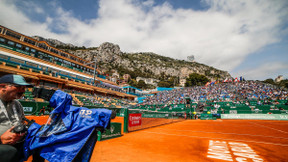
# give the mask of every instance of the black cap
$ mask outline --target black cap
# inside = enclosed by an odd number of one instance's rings
[[[9,75],[5,75],[0,78],[0,84],[3,83],[8,83],[17,85],[22,86],[32,87],[34,86],[30,84],[26,82],[26,81],[23,76],[19,75],[11,74],[7,74]]]

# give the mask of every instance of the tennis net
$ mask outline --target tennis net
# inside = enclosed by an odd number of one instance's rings
[[[186,113],[184,112],[163,112],[146,110],[138,109],[127,109],[127,124],[126,124],[128,132],[139,130],[143,129],[157,126],[161,125],[166,124],[177,122],[185,120],[186,116]]]

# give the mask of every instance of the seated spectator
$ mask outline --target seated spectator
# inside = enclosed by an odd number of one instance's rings
[[[246,106],[249,106],[250,104],[247,100],[245,103]]]
[[[279,103],[276,99],[273,104],[279,104]]]
[[[221,108],[221,113],[224,114],[225,112],[223,108]]]

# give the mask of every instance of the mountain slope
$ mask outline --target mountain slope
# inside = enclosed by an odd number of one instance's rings
[[[44,40],[51,45],[89,61],[96,59],[97,66],[103,73],[107,73],[110,75],[115,72],[119,73],[121,76],[127,73],[131,75],[131,77],[135,79],[137,76],[142,77],[158,79],[164,78],[168,78],[171,76],[175,76],[181,78],[186,78],[189,74],[194,73],[202,74],[206,76],[210,79],[216,80],[217,79],[223,80],[226,78],[231,76],[227,71],[223,71],[210,66],[198,63],[175,59],[148,52],[130,53],[125,53],[121,51],[119,46],[108,42],[103,43],[98,47],[88,48],[84,47],[77,47],[71,44],[66,44],[54,39],[45,39],[38,36],[38,39]]]

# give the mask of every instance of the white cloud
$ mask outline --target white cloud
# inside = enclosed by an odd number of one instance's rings
[[[269,63],[264,63],[260,66],[252,69],[249,69],[245,68],[237,73],[235,76],[244,76],[244,78],[251,80],[263,80],[268,79],[267,76],[270,76],[270,78],[274,79],[279,75],[283,75],[284,77],[284,78],[288,79],[288,73],[287,68],[288,70],[288,65],[287,63],[279,62],[267,62]],[[276,73],[279,72],[281,73]]]
[[[0,16],[1,14],[0,20],[0,24],[7,27],[12,28],[10,29],[15,30],[18,32],[28,35],[40,35],[42,36],[55,35],[55,34],[51,32],[50,33],[46,23],[33,22],[16,6],[10,1],[4,0],[0,1]],[[39,9],[35,9],[38,10],[35,12],[39,12]],[[49,20],[49,18],[46,19]]]
[[[37,14],[44,14],[45,12],[43,8],[37,5],[33,2],[27,1],[22,1],[21,3],[23,7],[24,9],[25,7],[26,12],[34,13],[35,12]]]
[[[195,11],[191,9],[174,9],[170,4],[166,3],[162,5],[155,6],[156,1],[150,0],[142,2],[127,0],[101,0],[98,13],[99,17],[85,22],[73,17],[73,14],[62,9],[61,6],[55,8],[56,17],[47,17],[44,23],[40,23],[34,22],[27,17],[12,4],[7,1],[3,0],[0,6],[0,23],[28,35],[40,35],[46,37],[59,39],[64,42],[71,43],[81,46],[98,46],[104,42],[111,42],[119,45],[122,51],[127,52],[153,52],[162,55],[178,59],[186,59],[188,55],[195,55],[196,61],[224,70],[230,71],[239,65],[247,55],[259,50],[267,45],[280,41],[282,32],[281,29],[283,22],[287,22],[288,9],[286,1],[279,0],[273,1],[268,0],[264,1],[251,0],[247,1],[211,0],[205,0],[206,3],[212,7],[205,11]],[[53,26],[61,31],[67,31],[61,34],[53,33],[48,28]],[[34,12],[41,12],[40,7],[35,7],[39,9]]]

